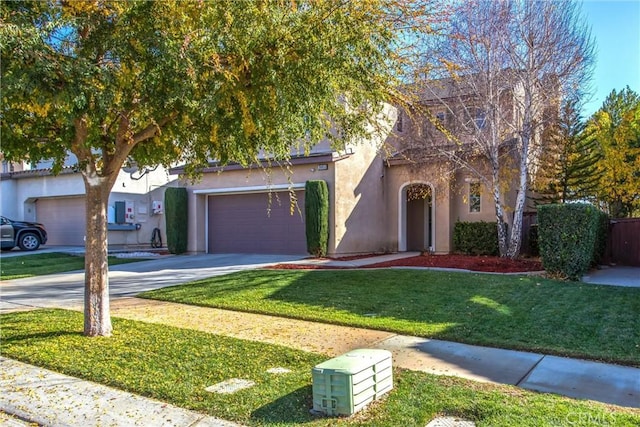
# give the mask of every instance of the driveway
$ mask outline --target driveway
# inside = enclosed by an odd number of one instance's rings
[[[141,292],[218,275],[262,267],[275,263],[296,261],[304,257],[303,255],[282,255],[209,254],[205,255],[190,255],[168,256],[146,261],[117,265],[110,268],[109,275],[110,297],[115,298],[132,296]],[[23,306],[40,307],[76,307],[83,304],[84,286],[84,271],[70,272],[1,282],[0,286],[1,296],[0,311],[9,311]]]

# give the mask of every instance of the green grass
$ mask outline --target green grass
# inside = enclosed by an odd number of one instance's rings
[[[45,253],[41,254],[24,255],[0,258],[0,279],[7,280],[44,275],[84,269],[84,256],[79,256],[61,253]],[[108,256],[109,265],[114,265],[141,261],[143,259],[137,258],[119,258],[112,256]]]
[[[142,293],[142,297],[200,305],[384,330],[405,334],[474,344],[555,354],[640,366],[640,289],[594,285],[548,280],[537,277],[476,274],[394,269],[361,271],[257,270],[216,277],[188,284]]]
[[[154,398],[222,418],[250,425],[280,426],[305,424],[311,427],[340,425],[423,426],[436,415],[446,414],[476,421],[479,426],[531,426],[584,425],[580,420],[600,420],[604,425],[637,426],[640,422],[640,411],[587,401],[580,401],[555,395],[530,392],[515,387],[484,384],[460,379],[399,370],[395,371],[394,390],[384,399],[350,419],[332,419],[312,416],[309,411],[312,405],[311,368],[323,360],[322,356],[278,346],[218,336],[196,331],[113,318],[114,334],[111,338],[87,338],[82,336],[82,315],[76,312],[61,310],[39,310],[1,315],[2,331],[1,352],[4,356]],[[257,385],[234,394],[221,395],[205,392],[205,387],[233,377],[253,380]],[[267,374],[266,370],[272,367],[283,367],[293,370],[288,374]]]

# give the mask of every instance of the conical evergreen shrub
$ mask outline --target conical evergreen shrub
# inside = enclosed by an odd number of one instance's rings
[[[164,197],[164,205],[165,214],[167,247],[170,253],[177,254],[183,253],[187,251],[188,219],[188,197],[186,188],[177,188],[171,187],[166,189]]]
[[[317,257],[325,256],[327,254],[329,234],[329,200],[328,187],[326,182],[321,180],[306,181],[305,190],[305,221],[306,231],[307,249],[310,254]]]

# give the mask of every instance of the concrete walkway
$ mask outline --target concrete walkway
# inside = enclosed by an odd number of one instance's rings
[[[587,275],[583,276],[582,281],[586,283],[630,287],[640,287],[640,267],[620,266],[603,266],[599,269],[590,271]]]
[[[87,381],[81,380],[23,363],[0,357],[0,388],[2,392],[0,399],[0,410],[19,418],[12,421],[24,420],[44,426],[81,426],[85,427],[116,426],[180,426],[203,427],[236,427],[240,425],[174,406],[166,403]]]

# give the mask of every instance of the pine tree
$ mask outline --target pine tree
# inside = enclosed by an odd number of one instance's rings
[[[574,99],[564,103],[557,123],[549,129],[546,135],[549,149],[545,152],[541,160],[534,185],[534,191],[539,195],[535,198],[537,203],[565,203],[578,200],[594,200],[601,176],[597,166],[602,157],[593,129],[587,127],[579,112],[578,101]]]

